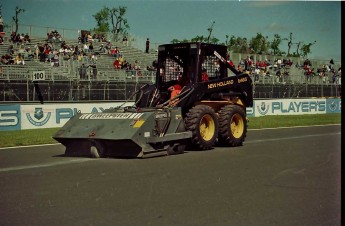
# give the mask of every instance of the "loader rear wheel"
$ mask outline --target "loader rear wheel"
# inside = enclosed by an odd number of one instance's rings
[[[218,140],[221,145],[232,146],[242,146],[246,136],[247,130],[247,124],[245,110],[241,107],[237,105],[227,105],[222,108],[219,112],[219,131]]]
[[[210,107],[205,105],[198,105],[189,110],[187,114],[185,123],[188,131],[192,131],[192,145],[198,148],[203,150],[210,149],[213,147],[217,137],[218,129],[218,124],[217,117],[214,110]]]

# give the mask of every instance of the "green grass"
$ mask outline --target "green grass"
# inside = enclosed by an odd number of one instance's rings
[[[324,114],[302,115],[295,115],[285,116],[281,115],[273,116],[251,117],[249,118],[248,129],[252,129],[273,128],[282,127],[305,126],[316,125],[337,124],[341,124],[341,113],[335,113],[333,114]]]
[[[1,131],[0,134],[0,147],[4,147],[21,146],[39,144],[43,144],[58,143],[51,137],[57,130],[58,132],[59,128],[49,128],[47,129],[35,129],[16,131]]]
[[[341,113],[337,114],[298,115],[294,116],[273,116],[253,117],[249,117],[248,129],[254,129],[271,128],[282,127],[303,126],[314,125],[337,124],[341,124]],[[45,144],[58,143],[53,139],[51,137],[54,133],[60,129],[58,128],[51,128],[47,129],[36,129],[17,131],[0,131],[0,147],[4,147],[21,146],[39,144]]]

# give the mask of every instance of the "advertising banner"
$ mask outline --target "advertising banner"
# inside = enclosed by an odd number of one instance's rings
[[[69,103],[43,104],[0,104],[0,131],[11,130],[49,128],[62,127],[68,120],[79,112],[84,113],[93,113],[102,112],[106,109],[117,107],[123,104],[123,102],[115,102],[111,103]],[[328,98],[330,99],[321,98],[317,99],[285,99],[263,100],[254,100],[254,104],[253,107],[247,108],[246,111],[248,117],[258,117],[268,115],[291,115],[314,114],[341,113],[341,98]],[[123,106],[133,106],[134,102],[128,102]]]
[[[91,103],[69,104],[49,104],[39,105],[41,104],[33,105],[22,105],[21,110],[22,114],[21,115],[22,129],[52,128],[57,127],[62,127],[68,120],[79,112],[84,113],[94,113],[101,112],[107,109],[116,107],[123,103],[123,102],[119,103]],[[132,106],[134,103],[126,103],[125,107],[126,106]]]
[[[290,115],[313,114],[326,114],[326,99],[277,99],[275,100],[254,100],[254,113],[255,117],[269,115]]]
[[[21,128],[21,116],[20,105],[18,104],[14,104],[12,105],[0,105],[0,131],[13,130],[20,130]]]
[[[329,98],[331,99],[327,99],[326,102],[327,104],[326,113],[341,113],[341,99],[339,98]]]

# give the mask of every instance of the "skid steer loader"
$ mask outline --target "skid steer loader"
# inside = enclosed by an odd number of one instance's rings
[[[252,80],[247,74],[239,72],[226,61],[227,46],[202,43],[197,42],[160,45],[158,51],[158,60],[155,84],[147,84],[141,87],[133,97],[135,103],[134,106],[106,110],[101,113],[79,113],[69,120],[52,138],[66,146],[65,155],[74,156],[109,157],[135,157],[139,158],[183,153],[186,146],[201,150],[211,149],[216,144],[231,146],[241,146],[245,139],[247,131],[246,108],[253,106]],[[176,96],[170,96],[172,87],[179,89]],[[207,72],[207,77],[202,76],[202,72]]]

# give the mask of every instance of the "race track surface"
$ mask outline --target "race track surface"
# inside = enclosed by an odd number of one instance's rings
[[[0,149],[0,225],[60,225],[97,225],[144,226],[155,225],[202,226],[230,225],[239,226],[262,225],[266,226],[273,225],[340,225],[341,155],[341,125],[261,130],[249,130],[243,147],[229,148],[218,147],[209,151],[188,151],[184,154],[145,159],[94,159],[62,156],[65,148],[61,145],[54,145],[4,149]]]

